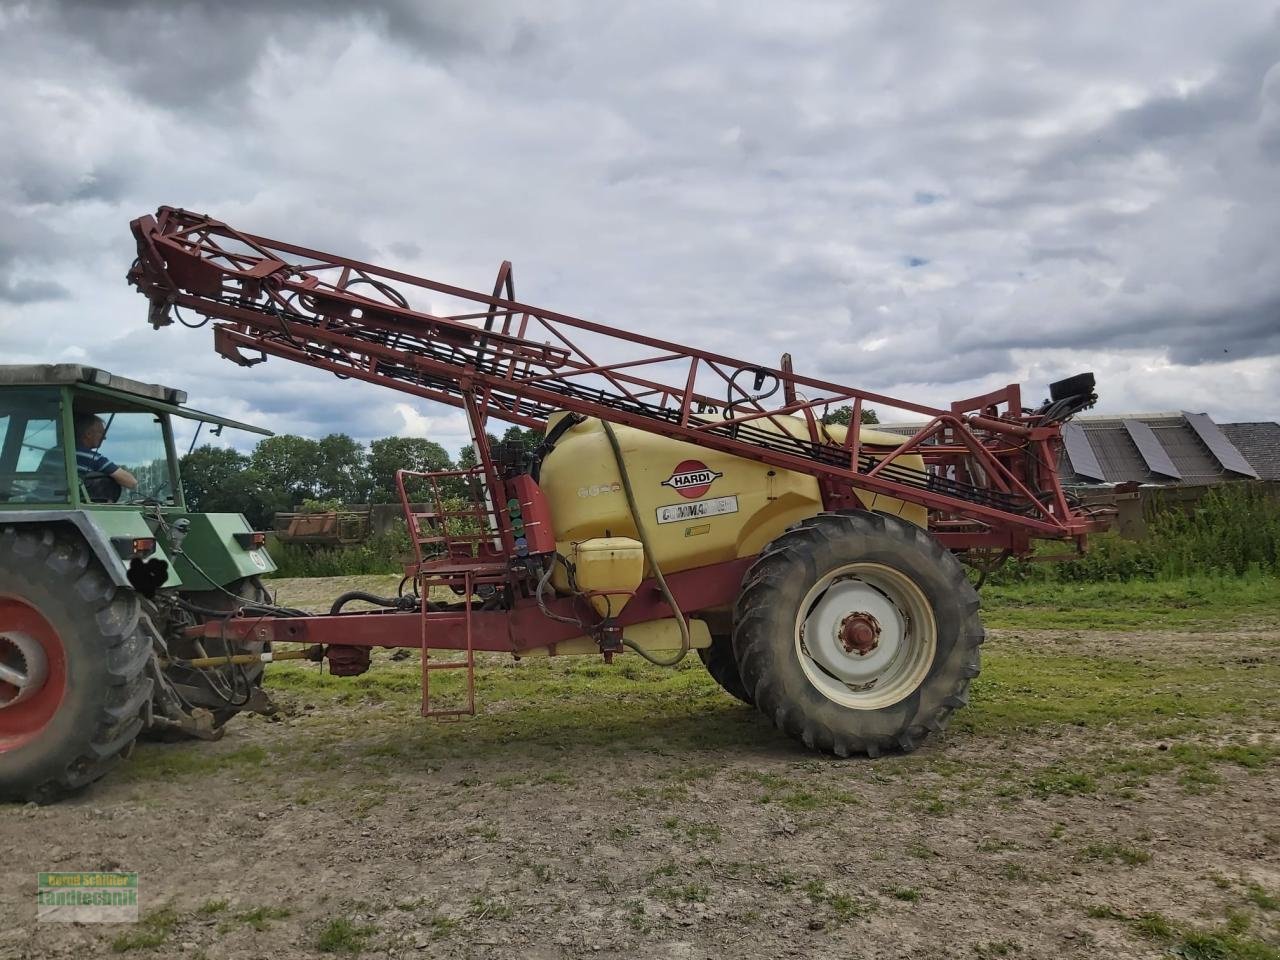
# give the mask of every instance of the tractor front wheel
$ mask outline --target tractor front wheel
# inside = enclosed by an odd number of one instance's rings
[[[740,676],[757,707],[781,730],[813,748],[843,756],[913,750],[931,733],[942,730],[954,710],[967,702],[969,683],[979,673],[979,646],[985,637],[978,615],[979,600],[958,560],[924,530],[895,516],[866,512],[823,513],[799,523],[768,545],[748,572],[735,607],[733,648]]]
[[[49,802],[83,788],[104,775],[121,758],[128,755],[145,722],[153,686],[146,669],[153,652],[136,593],[114,585],[78,534],[49,527],[32,528],[0,527],[0,799]]]

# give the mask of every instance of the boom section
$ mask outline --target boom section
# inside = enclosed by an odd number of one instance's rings
[[[1074,508],[1059,483],[1060,423],[1093,397],[1075,403],[1024,410],[1017,384],[939,409],[795,373],[787,356],[779,366],[766,366],[547,310],[515,300],[511,264],[504,261],[489,294],[235,230],[209,217],[169,206],[131,222],[139,254],[127,278],[150,301],[149,322],[158,328],[178,320],[192,327],[183,310],[214,321],[214,349],[242,366],[274,356],[468,410],[474,428],[489,417],[540,431],[558,410],[606,420],[817,477],[829,509],[859,507],[858,493],[882,494],[927,507],[937,535],[963,545],[1025,549],[1031,538],[1081,538],[1097,524]],[[862,443],[861,412],[873,406],[921,421],[919,429],[895,448]],[[841,437],[822,422],[830,409],[852,406],[851,425]],[[924,457],[923,472],[892,461],[909,452]]]

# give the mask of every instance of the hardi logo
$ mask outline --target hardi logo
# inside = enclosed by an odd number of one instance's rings
[[[661,482],[661,485],[671,487],[684,497],[690,499],[695,499],[706,493],[715,479],[722,477],[722,473],[711,470],[699,460],[686,460],[677,465],[669,478]]]

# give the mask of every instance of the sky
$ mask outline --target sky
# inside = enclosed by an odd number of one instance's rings
[[[166,203],[208,213],[239,228],[473,288],[488,288],[502,259],[514,261],[517,298],[561,312],[769,364],[788,350],[802,373],[939,406],[1015,381],[1036,401],[1052,380],[1087,369],[1097,372],[1100,413],[1195,410],[1222,422],[1280,419],[1280,7],[1274,2],[884,4],[845,2],[561,2],[516,5],[480,0],[330,2],[135,0],[0,3],[0,362],[79,362],[187,389],[191,405],[291,433],[426,436],[454,450],[468,439],[457,411],[276,360],[244,370],[213,354],[210,331],[147,327],[145,303],[123,280],[134,254],[128,221]]]

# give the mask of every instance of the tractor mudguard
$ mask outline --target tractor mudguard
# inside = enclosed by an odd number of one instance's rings
[[[274,572],[277,568],[264,547],[251,547],[238,542],[254,531],[242,514],[225,513],[190,513],[181,515],[191,523],[182,544],[182,553],[175,555],[171,561],[184,590],[200,591],[224,587],[235,581]],[[169,516],[165,521],[172,524],[179,516]]]
[[[28,525],[71,524],[77,529],[114,584],[120,587],[129,587],[128,562],[112,544],[114,538],[155,538],[157,547],[151,555],[168,563],[169,574],[162,587],[194,591],[220,588],[243,578],[274,572],[277,568],[265,549],[245,547],[237,541],[236,534],[252,534],[252,528],[241,514],[165,514],[165,522],[171,524],[181,516],[190,521],[189,532],[183,541],[181,554],[172,554],[165,549],[167,538],[152,531],[141,512],[133,510],[44,510],[0,511],[0,524]]]

